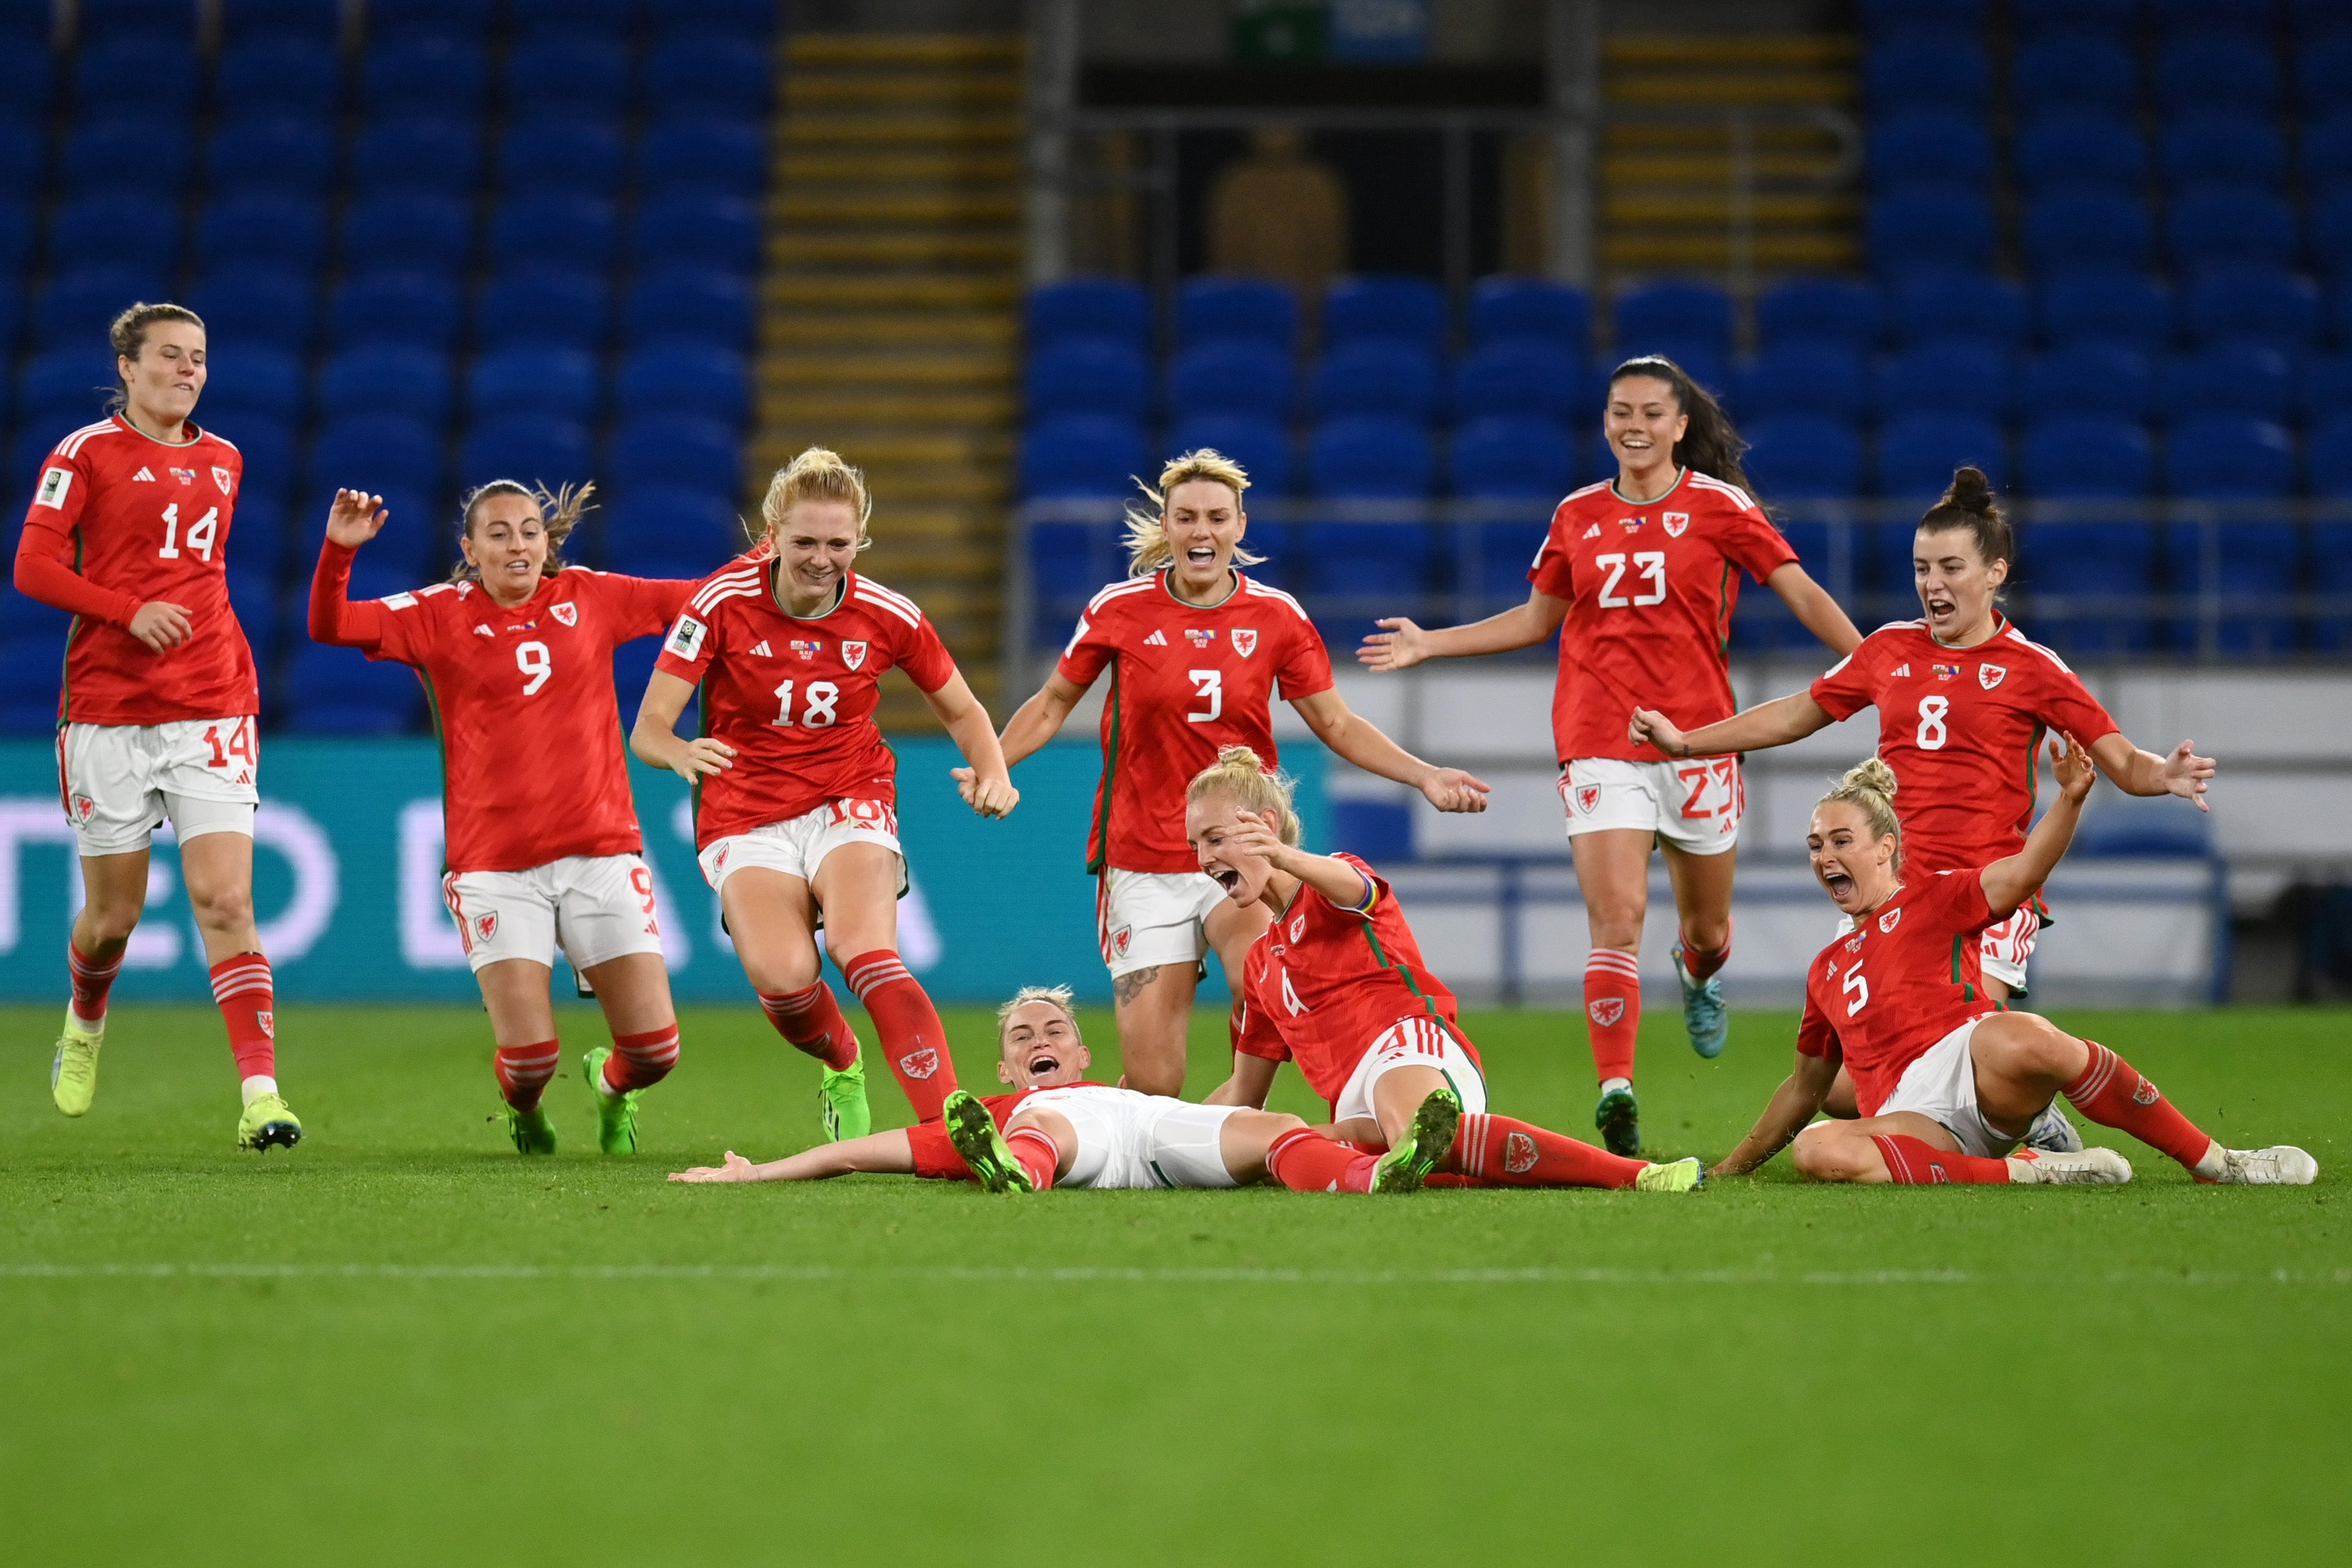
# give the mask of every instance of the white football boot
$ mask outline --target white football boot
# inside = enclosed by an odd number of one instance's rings
[[[2133,1169],[2122,1154],[2114,1150],[2101,1147],[2065,1152],[2047,1152],[2033,1149],[2008,1157],[2012,1183],[2050,1184],[2123,1184],[2133,1180]]]
[[[2270,1184],[2309,1185],[2315,1181],[2318,1168],[2314,1157],[2299,1147],[2283,1145],[2247,1151],[2224,1149],[2224,1172],[2216,1179],[2220,1184]]]

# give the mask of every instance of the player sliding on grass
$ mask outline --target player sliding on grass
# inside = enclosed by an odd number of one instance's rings
[[[461,505],[460,564],[451,581],[377,601],[350,603],[346,593],[355,555],[388,521],[380,495],[338,490],[311,587],[309,630],[316,641],[414,666],[425,688],[444,759],[445,898],[491,1019],[497,1075],[510,1138],[522,1154],[553,1153],[557,1137],[541,1099],[561,1056],[549,986],[557,946],[596,993],[614,1040],[587,1053],[583,1077],[593,1086],[600,1148],[610,1155],[635,1152],[638,1095],[672,1070],[679,1039],[662,952],[654,891],[622,752],[611,657],[618,643],[660,633],[696,584],[570,568],[559,554],[593,487],[554,494],[499,479],[473,489]]]
[[[896,901],[908,885],[896,820],[895,759],[874,720],[882,672],[903,667],[975,772],[966,797],[981,816],[1004,816],[1017,803],[992,727],[928,618],[912,601],[851,570],[867,537],[871,502],[862,474],[828,449],[808,448],[774,476],[762,507],[763,542],[700,584],[670,630],[630,740],[636,756],[692,781],[698,855],[747,975],[777,1032],[823,1064],[819,1113],[831,1138],[862,1138],[871,1126],[857,1040],[822,977],[816,931],[875,1023],[886,1058],[921,1121],[935,1121],[956,1081],[947,1037],[931,1002],[897,952]],[[674,729],[698,682],[703,686],[703,737],[686,741]]]
[[[1189,784],[1185,826],[1200,868],[1235,904],[1262,904],[1272,921],[1246,955],[1234,1082],[1250,1103],[1262,1103],[1278,1061],[1290,1058],[1332,1110],[1332,1137],[1300,1129],[1277,1139],[1267,1155],[1270,1173],[1294,1190],[1408,1191],[1439,1169],[1503,1185],[1640,1187],[1645,1190],[1688,1191],[1701,1181],[1696,1159],[1658,1165],[1616,1155],[1528,1123],[1488,1114],[1482,1065],[1458,1025],[1454,994],[1426,967],[1390,887],[1358,858],[1305,854],[1288,780],[1264,768],[1254,751],[1231,747]],[[1378,1156],[1332,1139],[1387,1145]]]
[[[2315,1178],[2316,1162],[2297,1147],[2230,1151],[2197,1129],[2141,1075],[2105,1046],[2069,1036],[2039,1016],[2011,1012],[1981,990],[1981,932],[2028,900],[2063,857],[2096,773],[2083,749],[2070,738],[2050,748],[2059,795],[2019,853],[1978,868],[1926,873],[1906,868],[1893,770],[1877,757],[1859,764],[1817,805],[1807,837],[1814,873],[1853,928],[1811,963],[1794,1068],[1745,1140],[1715,1170],[1722,1175],[1750,1172],[1792,1141],[1795,1166],[1811,1180],[1874,1183],[2123,1183],[2132,1167],[2113,1149],[2010,1155],[2029,1126],[2062,1094],[2088,1120],[2126,1131],[2180,1162],[2199,1182],[2306,1184]],[[1852,1073],[1862,1118],[1811,1124],[1842,1064]]]

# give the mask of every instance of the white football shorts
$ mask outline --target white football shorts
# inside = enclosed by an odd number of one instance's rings
[[[1987,1158],[2005,1157],[2021,1141],[1995,1131],[1985,1122],[1979,1109],[1969,1043],[1981,1016],[1957,1027],[1909,1065],[1891,1094],[1874,1114],[1883,1116],[1903,1110],[1925,1115],[1948,1130],[1967,1154]]]
[[[526,959],[551,968],[559,946],[576,972],[632,953],[663,952],[652,874],[639,855],[625,854],[603,857],[573,856],[520,871],[474,871],[444,876],[444,900],[458,929],[470,967],[475,971],[505,960]]]
[[[1985,928],[1980,936],[1981,968],[1985,977],[2005,984],[2012,999],[2027,995],[2027,961],[2032,952],[2042,921],[2030,904],[2020,908],[2005,920]],[[1852,935],[1852,920],[1841,914],[1835,921],[1833,941]]]
[[[58,740],[61,799],[82,857],[131,853],[149,847],[153,829],[168,819],[181,843],[211,832],[232,831],[251,837],[257,801],[259,733],[253,716],[174,721],[148,727],[69,723]]]
[[[1487,1094],[1481,1069],[1454,1034],[1433,1016],[1419,1016],[1402,1019],[1380,1035],[1366,1051],[1333,1106],[1332,1120],[1336,1122],[1360,1118],[1375,1119],[1373,1090],[1382,1076],[1403,1067],[1430,1067],[1443,1073],[1466,1115],[1487,1111]]]
[[[880,801],[843,798],[826,804],[803,816],[714,840],[698,853],[698,862],[709,887],[719,893],[730,874],[747,867],[773,870],[813,883],[822,862],[833,850],[850,843],[874,843],[900,857],[900,896],[907,887],[903,849],[897,836],[895,808]]]
[[[1099,948],[1112,977],[1165,964],[1199,964],[1212,950],[1205,933],[1205,920],[1227,898],[1223,888],[1201,872],[1151,873],[1108,868],[1098,877],[1097,903]]]
[[[1557,787],[1565,805],[1568,837],[1609,828],[1651,832],[1691,855],[1716,855],[1735,847],[1745,807],[1744,783],[1738,756],[1719,756],[1647,762],[1604,758],[1575,758],[1560,773]]]
[[[1227,1170],[1220,1149],[1223,1123],[1241,1107],[1201,1105],[1108,1086],[1072,1086],[1033,1093],[1022,1102],[1013,1120],[1032,1109],[1049,1109],[1066,1118],[1076,1134],[1078,1147],[1068,1173],[1056,1182],[1059,1186],[1108,1190],[1151,1188],[1229,1188],[1237,1184]]]

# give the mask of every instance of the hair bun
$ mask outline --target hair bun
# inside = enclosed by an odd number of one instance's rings
[[[1996,510],[1996,500],[1989,478],[1982,469],[1972,465],[1965,465],[1956,469],[1949,486],[1938,504],[1979,515],[1990,515]]]
[[[1897,778],[1890,765],[1880,757],[1871,756],[1845,773],[1842,782],[1844,786],[1869,790],[1891,801],[1897,790]]]

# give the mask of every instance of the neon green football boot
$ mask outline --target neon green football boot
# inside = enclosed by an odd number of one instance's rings
[[[1450,1089],[1433,1090],[1417,1110],[1406,1138],[1378,1159],[1369,1189],[1374,1194],[1415,1192],[1450,1152],[1458,1130],[1462,1108]]]
[[[1653,1163],[1637,1173],[1634,1184],[1635,1190],[1646,1192],[1685,1193],[1700,1190],[1705,1184],[1704,1171],[1698,1159],[1687,1157],[1665,1163]]]
[[[554,1126],[543,1105],[522,1110],[502,1101],[501,1105],[509,1135],[520,1153],[526,1155],[553,1154],[556,1151],[557,1140]]]
[[[866,1094],[866,1082],[862,1057],[840,1071],[823,1068],[818,1106],[822,1126],[829,1142],[840,1142],[867,1136],[871,1131],[871,1116]]]
[[[1630,1086],[1604,1092],[1600,1098],[1594,1114],[1594,1123],[1610,1152],[1626,1158],[1639,1157],[1641,1151],[1638,1102]]]
[[[86,1114],[93,1103],[97,1079],[99,1053],[103,1041],[104,1019],[92,1030],[75,1015],[69,1004],[63,1030],[56,1047],[51,1076],[53,1099],[59,1110],[70,1118]]]
[[[611,1047],[597,1047],[583,1056],[583,1072],[595,1104],[598,1119],[599,1149],[607,1155],[633,1155],[637,1150],[636,1110],[640,1090],[634,1089],[610,1095],[603,1089],[604,1062],[612,1054]]]
[[[968,1091],[959,1089],[950,1096],[943,1107],[943,1121],[952,1144],[984,1189],[992,1194],[1034,1192],[1034,1184],[1013,1153],[986,1107]]]
[[[238,1124],[236,1138],[238,1147],[260,1152],[278,1146],[290,1149],[300,1141],[303,1131],[300,1122],[281,1097],[273,1092],[257,1098],[244,1107]]]

